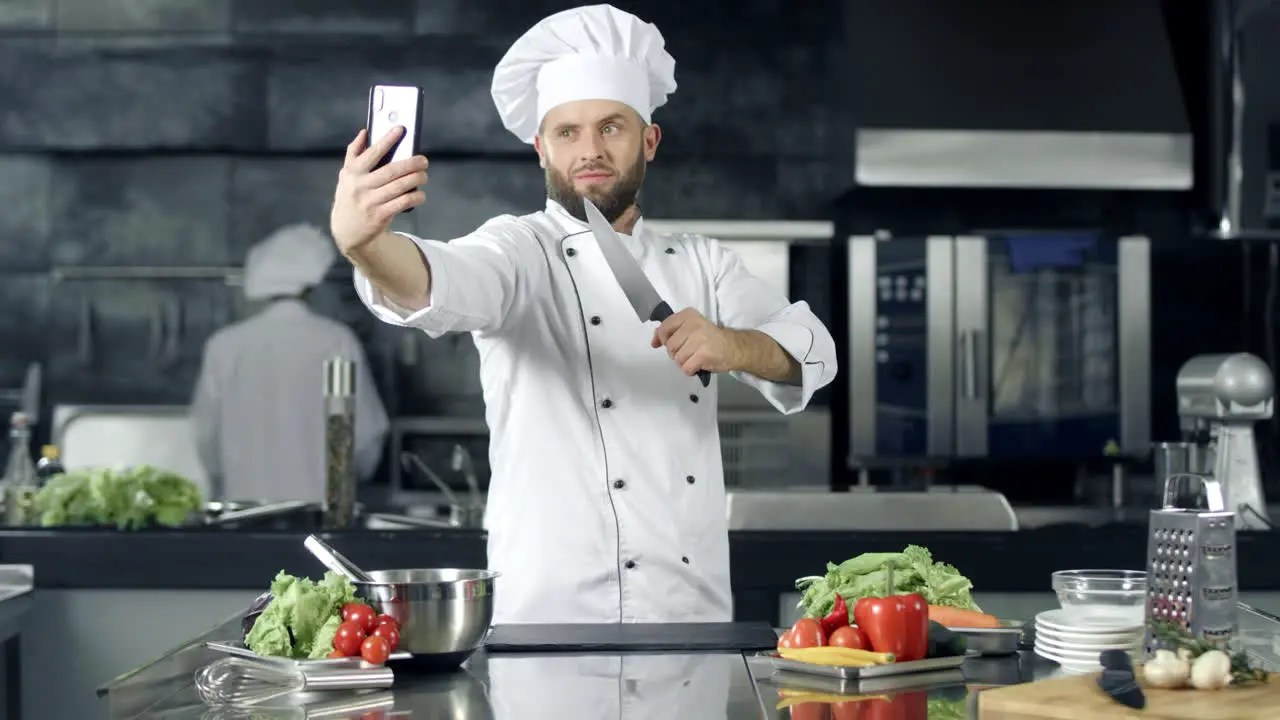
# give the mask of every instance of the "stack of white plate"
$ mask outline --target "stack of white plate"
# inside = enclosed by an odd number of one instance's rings
[[[1036,654],[1059,664],[1064,670],[1083,673],[1100,671],[1099,656],[1103,651],[1116,649],[1123,650],[1135,655],[1141,650],[1144,640],[1144,628],[1141,623],[1135,625],[1127,622],[1111,619],[1084,617],[1059,609],[1040,613],[1036,616],[1035,645]]]

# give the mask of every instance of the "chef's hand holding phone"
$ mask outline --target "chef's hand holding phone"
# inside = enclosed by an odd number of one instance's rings
[[[340,172],[331,217],[331,231],[340,250],[344,253],[368,243],[387,230],[397,214],[411,210],[426,200],[422,187],[427,181],[427,159],[421,152],[421,124],[423,91],[419,87],[378,85],[371,88],[367,125],[348,146],[343,168]]]

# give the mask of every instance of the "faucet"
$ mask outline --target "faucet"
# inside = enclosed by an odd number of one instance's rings
[[[442,492],[449,503],[453,506],[461,506],[460,501],[445,481],[441,478],[415,454],[406,451],[402,453],[401,458],[402,465],[406,468],[415,467]]]
[[[482,503],[478,483],[478,479],[475,469],[473,459],[469,451],[462,444],[454,444],[451,466],[454,471],[463,473],[470,491],[472,506],[479,507]]]

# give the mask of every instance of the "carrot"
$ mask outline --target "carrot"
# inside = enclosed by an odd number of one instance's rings
[[[952,607],[935,605],[929,605],[928,611],[930,620],[949,628],[1001,628],[1001,622],[994,616],[988,614],[970,610]]]

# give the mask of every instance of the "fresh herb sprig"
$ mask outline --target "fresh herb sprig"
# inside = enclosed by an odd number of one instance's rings
[[[1231,661],[1232,684],[1240,685],[1252,682],[1268,682],[1269,674],[1266,670],[1254,667],[1245,651],[1239,650],[1232,652],[1228,649],[1215,644],[1205,639],[1192,636],[1175,623],[1167,621],[1154,620],[1149,623],[1154,636],[1159,641],[1171,646],[1175,650],[1186,649],[1193,660],[1209,650],[1221,650],[1227,653]]]

